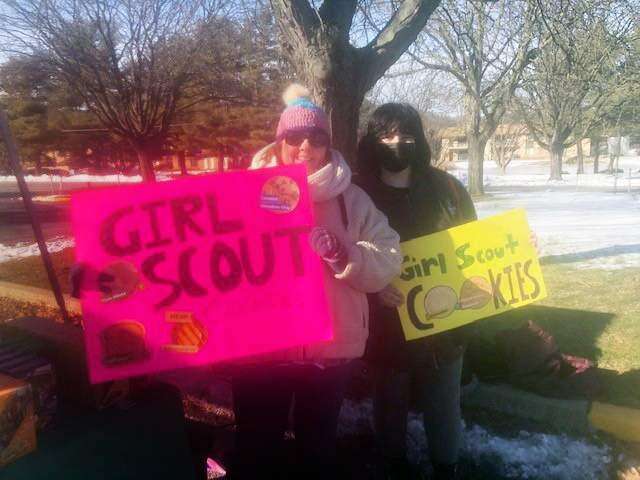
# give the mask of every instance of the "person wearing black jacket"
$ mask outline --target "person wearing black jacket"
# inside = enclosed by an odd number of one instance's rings
[[[397,309],[405,300],[401,292],[390,285],[370,299],[370,333],[365,358],[373,368],[375,381],[374,418],[377,439],[386,462],[387,478],[412,478],[411,467],[406,458],[406,429],[412,389],[417,393],[417,408],[423,413],[431,460],[435,478],[442,479],[455,478],[461,438],[460,387],[463,354],[469,327],[463,327],[412,341],[405,341]],[[419,114],[407,104],[388,103],[380,107],[372,114],[367,131],[358,146],[359,185],[369,194],[378,209],[387,216],[391,227],[399,233],[402,242],[444,230],[476,219],[476,212],[469,194],[458,180],[430,164],[430,151]]]

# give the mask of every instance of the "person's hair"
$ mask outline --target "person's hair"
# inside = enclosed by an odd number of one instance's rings
[[[376,109],[371,116],[368,123],[366,132],[358,144],[358,173],[362,176],[374,175],[379,177],[380,167],[375,160],[373,152],[376,143],[384,136],[395,133],[410,135],[415,138],[416,146],[416,152],[415,161],[410,165],[415,178],[419,176],[429,168],[431,159],[431,151],[425,136],[421,119],[419,114],[411,105],[399,103],[386,103]]]

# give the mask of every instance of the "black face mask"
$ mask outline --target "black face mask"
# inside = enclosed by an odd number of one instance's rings
[[[376,143],[376,159],[380,167],[390,172],[399,172],[405,169],[413,163],[416,152],[416,148],[415,143],[390,143],[392,144]]]

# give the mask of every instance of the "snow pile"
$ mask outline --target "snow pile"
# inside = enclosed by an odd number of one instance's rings
[[[608,468],[612,461],[612,454],[609,447],[596,445],[585,440],[577,439],[562,435],[522,432],[511,438],[494,435],[482,427],[473,424],[464,426],[462,453],[463,458],[477,465],[488,465],[504,478],[558,480],[588,479],[601,480],[608,478]],[[340,415],[338,433],[341,436],[349,434],[369,434],[373,432],[372,419],[372,404],[370,400],[361,403],[345,400]],[[421,416],[413,413],[408,418],[407,451],[409,460],[415,464],[428,463],[428,449]]]
[[[27,257],[41,254],[40,253],[37,243],[20,243],[10,246],[0,244],[0,263],[17,258]],[[48,250],[51,253],[60,251],[74,246],[74,241],[72,238],[60,237],[56,237],[53,239],[46,242]]]
[[[85,183],[89,182],[94,183],[132,183],[141,182],[142,180],[141,175],[134,175],[130,176],[122,175],[99,175],[79,174],[67,176],[51,175],[42,174],[44,175],[25,175],[25,181],[28,183]],[[7,176],[0,176],[0,182],[15,183],[17,179],[12,175]]]
[[[528,479],[562,480],[566,479],[601,480],[608,478],[608,468],[613,460],[609,446],[598,446],[583,440],[574,439],[565,435],[554,435],[521,431],[516,437],[508,438],[494,436],[485,429],[477,425],[470,425],[464,429],[464,439],[462,455],[473,460],[477,464],[487,464],[497,468],[501,475],[507,478]]]
[[[475,202],[480,219],[515,208],[522,208],[526,210],[530,226],[536,232],[543,262],[554,264],[563,263],[577,268],[594,269],[620,269],[640,266],[640,195],[640,156],[626,156],[620,158],[619,167],[625,171],[617,177],[607,174],[594,174],[589,171],[590,165],[585,165],[586,174],[576,175],[576,165],[564,165],[566,173],[561,181],[549,181],[549,161],[532,160],[512,162],[503,176],[493,162],[485,162],[484,166],[486,191],[488,196]],[[467,179],[467,162],[458,162],[452,173],[465,183]],[[605,157],[601,162],[601,169],[609,163]]]
[[[562,180],[555,180],[551,181],[548,174],[516,175],[496,175],[486,176],[484,183],[486,188],[495,187],[505,187],[521,185],[532,186],[563,186],[580,188],[581,187],[593,187],[615,189],[622,191],[640,187],[640,176],[636,174],[629,176],[628,171],[617,176],[609,174],[603,174],[595,175],[591,174],[583,175],[570,174],[564,175]]]
[[[142,181],[141,175],[116,175],[118,174],[103,175],[77,174],[66,176],[42,174],[43,175],[24,175],[26,183],[52,183],[56,184],[65,183],[111,183],[115,184],[120,183],[138,183]],[[12,175],[0,175],[0,182],[12,183],[16,183],[16,178]],[[158,181],[169,180],[173,178],[169,173],[159,172],[155,174]]]
[[[603,173],[597,174],[592,174],[592,165],[585,165],[585,174],[576,174],[576,165],[564,165],[562,180],[549,181],[549,161],[532,160],[514,161],[508,166],[506,174],[502,174],[494,162],[485,161],[483,169],[484,173],[484,184],[486,189],[491,191],[501,187],[551,187],[598,188],[604,190],[612,190],[616,188],[620,191],[625,191],[630,187],[634,189],[640,188],[640,157],[636,156],[620,157],[618,168],[623,171],[615,175]],[[456,163],[449,172],[466,184],[467,176],[468,162],[462,161]],[[601,171],[609,164],[606,158],[601,164]]]

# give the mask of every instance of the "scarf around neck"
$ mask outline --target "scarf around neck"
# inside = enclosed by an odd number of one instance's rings
[[[323,202],[336,197],[345,191],[350,184],[352,173],[350,168],[342,156],[337,150],[331,149],[331,159],[327,164],[317,171],[307,176],[311,198],[315,202]],[[277,159],[273,151],[275,144],[270,144],[258,152],[252,160],[251,169],[270,167],[278,165]]]

